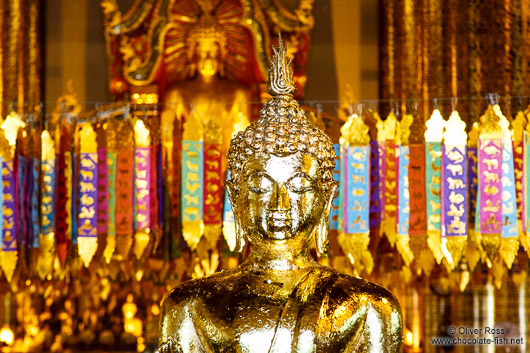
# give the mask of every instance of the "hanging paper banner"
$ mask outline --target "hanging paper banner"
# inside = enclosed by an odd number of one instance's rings
[[[407,266],[411,263],[414,257],[410,248],[409,223],[410,217],[410,205],[409,172],[410,158],[409,147],[410,127],[413,122],[413,118],[412,114],[404,114],[400,122],[396,124],[396,169],[397,179],[396,186],[397,202],[398,206],[397,210],[396,227],[397,239],[396,246],[404,261]]]
[[[396,183],[397,177],[396,170],[395,142],[396,118],[394,112],[391,112],[384,123],[385,139],[385,188],[384,186],[385,193],[384,197],[385,203],[385,207],[383,224],[384,224],[383,228],[387,238],[392,246],[394,246],[396,241],[396,221],[397,199],[397,187]]]
[[[468,164],[467,168],[468,176],[468,196],[469,200],[468,205],[469,205],[468,214],[469,229],[474,231],[476,223],[475,221],[478,198],[478,147],[477,149],[478,141],[478,123],[475,123],[469,134],[467,153],[467,158]]]
[[[345,158],[346,150],[345,146],[344,146],[341,141],[339,157],[340,155],[339,168],[340,175],[339,176],[340,180],[339,187],[339,193],[338,198],[339,198],[338,221],[337,229],[340,233],[344,231],[344,207],[341,207],[341,205],[344,205],[345,193],[345,186],[346,180],[345,182],[346,171]]]
[[[523,186],[522,215],[523,228],[526,233],[527,239],[528,239],[530,231],[530,133],[527,131],[523,131],[523,161],[524,165],[523,172]]]
[[[108,210],[107,243],[104,253],[104,257],[107,263],[109,264],[116,246],[116,187],[117,165],[117,151],[107,151],[106,159],[107,163],[107,201]]]
[[[98,142],[97,157],[98,162],[97,169],[97,229],[98,235],[104,235],[108,237],[108,220],[109,216],[108,197],[108,172],[107,159],[106,136],[106,132],[103,126],[99,126],[97,132],[97,144]]]
[[[101,185],[101,189],[98,188],[98,194],[106,189],[106,195],[102,196],[102,202],[106,202],[107,206],[106,217],[106,228],[101,226],[101,230],[102,234],[106,234],[106,244],[103,253],[103,257],[108,265],[111,260],[116,248],[116,181],[117,169],[116,134],[119,127],[117,120],[112,117],[104,123],[103,129],[105,133],[105,155],[103,155],[103,147],[100,152],[98,148],[98,166],[105,163],[105,167],[101,167],[102,171],[101,178],[98,178],[98,184]],[[106,179],[106,186],[102,185]],[[105,169],[106,174],[102,172]],[[100,229],[98,226],[98,234]]]
[[[223,208],[223,231],[224,237],[229,248],[230,252],[234,252],[236,245],[236,237],[235,222],[232,208],[229,199],[228,194],[226,191],[225,194]],[[231,180],[229,170],[227,173],[227,180]]]
[[[33,157],[32,174],[33,180],[31,192],[31,215],[33,231],[33,245],[32,243],[33,248],[39,248],[40,246],[39,207],[38,196],[39,198],[39,174],[41,165],[38,158]]]
[[[425,167],[425,150],[424,145],[409,145],[410,154],[409,179],[410,194],[410,206],[409,229],[409,235],[414,236],[425,235],[427,230],[426,211],[425,204],[426,206]]]
[[[410,204],[409,179],[409,161],[410,157],[409,150],[409,146],[398,146],[398,153],[396,157],[398,164],[398,216],[397,229],[398,235],[409,235]]]
[[[346,172],[345,186],[346,188],[344,204],[345,209],[344,216],[344,233],[348,234],[369,233],[369,198],[370,192],[369,155],[369,146],[350,146],[345,148],[346,152],[344,162],[347,167]]]
[[[430,266],[423,266],[425,261],[421,261],[421,255],[425,250],[429,251],[427,245],[427,236],[426,199],[425,166],[425,149],[424,145],[417,144],[413,144],[408,146],[410,154],[409,177],[410,211],[409,220],[410,247],[415,259],[419,260],[423,270],[427,271]]]
[[[55,240],[54,215],[54,207],[53,200],[54,194],[55,152],[54,144],[48,131],[44,130],[41,135],[41,158],[42,180],[40,210],[41,222],[41,230],[39,242],[39,246],[40,250],[36,268],[39,277],[43,280],[50,275],[53,267]]]
[[[115,215],[116,245],[117,252],[123,258],[127,258],[132,245],[133,239],[134,197],[134,142],[133,131],[129,122],[127,120],[120,122],[120,130],[116,135],[116,146],[117,150],[116,159],[116,210]]]
[[[68,253],[68,246],[74,238],[75,217],[73,217],[75,205],[74,199],[75,183],[73,175],[73,156],[71,150],[71,132],[69,126],[63,126],[58,129],[56,139],[57,143],[56,176],[56,190],[55,194],[56,200],[55,205],[56,219],[55,234],[57,245],[57,255],[62,268],[64,267]]]
[[[514,167],[514,157],[510,130],[505,131],[505,138],[503,142],[502,160],[502,217],[503,221],[500,253],[508,268],[511,268],[519,249],[517,213],[516,193]]]
[[[337,193],[334,198],[332,202],[332,206],[330,211],[329,222],[329,230],[338,230],[339,214],[339,194]],[[340,144],[334,144],[333,146],[335,153],[335,167],[333,171],[333,176],[334,180],[340,183],[340,156],[341,158],[340,151]]]
[[[2,166],[2,181],[3,191],[2,195],[3,199],[2,209],[3,207],[2,250],[2,267],[8,281],[11,281],[16,264],[17,259],[16,255],[17,247],[17,237],[16,233],[17,229],[16,204],[15,197],[16,199],[16,183],[14,169],[14,164],[13,160],[4,160]],[[50,216],[52,223],[53,221],[53,215]]]
[[[31,204],[34,186],[33,171],[33,164],[34,160],[32,157],[32,151],[29,151],[25,157],[24,175],[20,187],[22,189],[21,196],[21,201],[23,205],[21,209],[21,217],[24,221],[23,240],[22,247],[33,248],[34,238],[32,216],[32,204]],[[31,148],[33,144],[31,140],[31,131],[28,131],[28,138],[27,142],[30,148]]]
[[[27,247],[28,225],[26,218],[29,212],[25,212],[26,203],[25,200],[24,193],[30,185],[30,182],[25,174],[26,174],[26,161],[24,148],[23,148],[17,152],[17,174],[16,172],[17,180],[16,200],[17,210],[17,219],[19,220],[17,233],[19,234],[18,239],[20,246],[25,248]],[[19,141],[19,144],[26,144],[28,143],[27,139],[23,139]]]
[[[134,126],[136,145],[135,150],[135,181],[134,185],[135,195],[135,213],[134,222],[135,232],[134,253],[137,259],[141,257],[150,240],[151,222],[151,175],[152,157],[151,153],[149,132],[142,120],[138,119]]]
[[[98,175],[98,156],[96,139],[96,135],[90,123],[86,123],[81,126],[79,133],[79,144],[80,148],[79,161],[79,204],[77,228],[77,238],[78,252],[83,262],[85,267],[88,267],[97,249],[97,204],[98,196],[97,187],[98,183],[97,179]]]
[[[405,146],[398,146],[396,155],[398,166],[398,179],[397,186],[398,202],[396,230],[397,234],[397,248],[407,266],[413,261],[413,255],[409,245],[410,241],[409,231],[410,213],[409,167],[410,162],[409,145]]]
[[[374,236],[378,236],[380,232],[382,208],[381,206],[380,183],[379,149],[379,141],[371,141],[370,144],[370,212],[369,216],[370,220],[370,233]]]
[[[502,148],[501,139],[487,139],[479,138],[479,180],[480,202],[480,232],[483,234],[501,234],[502,230]]]
[[[380,209],[380,217],[381,221],[380,226],[382,229],[385,216],[386,202],[386,152],[386,147],[384,131],[384,125],[382,122],[378,123],[378,139],[377,143],[378,147],[378,155],[379,177],[379,184],[378,191],[379,189]]]
[[[222,176],[221,161],[221,127],[214,119],[210,119],[206,125],[204,137],[204,153],[203,176],[204,183],[203,202],[204,235],[208,245],[209,249],[215,248],[221,235],[222,227],[222,187],[221,180]]]
[[[11,112],[2,123],[0,127],[4,138],[2,144],[3,165],[2,170],[3,200],[3,228],[1,265],[7,280],[10,282],[16,267],[18,256],[18,240],[20,217],[18,205],[19,199],[18,160],[15,159],[15,150],[19,128],[24,128],[25,124],[17,113]]]
[[[195,249],[199,242],[203,231],[202,211],[203,201],[203,147],[201,141],[194,141],[184,140],[182,144],[182,196],[181,200],[182,210],[182,219],[183,235],[185,240],[192,250]]]
[[[425,139],[426,143],[425,147],[426,165],[425,169],[426,173],[427,226],[428,244],[434,256],[437,263],[440,264],[443,258],[443,254],[441,248],[441,195],[442,143],[441,145],[445,123],[439,111],[435,109],[430,118],[426,123],[427,129],[425,133]]]
[[[208,229],[211,226],[218,226],[220,231],[220,227],[222,220],[222,206],[221,199],[222,195],[221,178],[221,156],[220,145],[212,144],[205,145],[204,162],[204,172],[203,176],[205,185],[204,190],[204,201],[203,205],[204,211],[204,219],[205,229]]]
[[[467,236],[467,195],[466,190],[467,172],[466,145],[455,146],[446,144],[443,156],[443,199],[444,208],[443,219],[443,236]]]
[[[370,227],[369,221],[370,209],[370,142],[369,129],[362,118],[356,114],[352,114],[341,129],[342,157],[344,178],[342,180],[344,185],[343,198],[343,232],[339,233],[338,242],[344,250],[357,272],[360,273],[366,266],[369,273],[374,263],[368,250]]]
[[[466,124],[461,119],[457,111],[453,111],[446,124],[446,130],[444,134],[444,143],[442,167],[442,248],[450,270],[453,270],[459,263],[463,255],[466,248],[468,223],[467,210],[468,206],[467,191],[467,135],[465,131]]]
[[[478,187],[479,191],[478,228],[482,237],[482,244],[486,253],[490,265],[492,264],[497,255],[501,240],[503,219],[502,200],[502,142],[503,132],[500,122],[500,117],[496,112],[494,106],[489,106],[485,114],[480,118],[481,122],[478,151],[479,161],[478,176],[479,182]]]
[[[514,171],[516,194],[517,214],[522,215],[522,197],[523,189],[522,191],[523,181],[523,158],[524,154],[523,147],[523,132],[525,128],[526,123],[526,119],[523,112],[519,111],[516,116],[516,117],[512,123],[513,127],[513,149]]]

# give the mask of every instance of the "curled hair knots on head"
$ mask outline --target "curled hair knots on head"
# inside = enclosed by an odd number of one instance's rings
[[[292,97],[288,96],[277,97],[269,101],[261,111],[259,118],[243,131],[238,133],[232,140],[228,154],[228,167],[237,187],[242,169],[246,160],[252,155],[287,155],[299,152],[310,155],[317,159],[322,174],[325,190],[329,190],[333,183],[333,170],[335,166],[335,154],[331,140],[322,130],[310,124],[303,111]]]

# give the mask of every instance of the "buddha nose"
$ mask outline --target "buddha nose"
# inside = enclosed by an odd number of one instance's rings
[[[290,203],[288,191],[286,186],[282,184],[279,188],[274,201],[275,201],[272,208],[273,209],[280,211],[286,211],[290,209]]]

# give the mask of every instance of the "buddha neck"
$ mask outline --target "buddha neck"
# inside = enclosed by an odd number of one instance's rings
[[[317,264],[311,255],[308,249],[306,248],[299,252],[280,251],[276,250],[264,251],[266,250],[253,247],[249,256],[242,266],[247,269],[266,272],[273,271],[285,271],[287,272],[304,270],[312,267]]]

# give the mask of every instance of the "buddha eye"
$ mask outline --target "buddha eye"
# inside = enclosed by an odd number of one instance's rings
[[[295,176],[289,181],[288,186],[291,191],[297,193],[302,193],[313,190],[313,186],[310,178],[306,176]]]
[[[253,193],[258,194],[263,194],[271,191],[272,189],[273,184],[267,177],[260,174],[253,176],[249,179],[248,185],[248,189]]]

